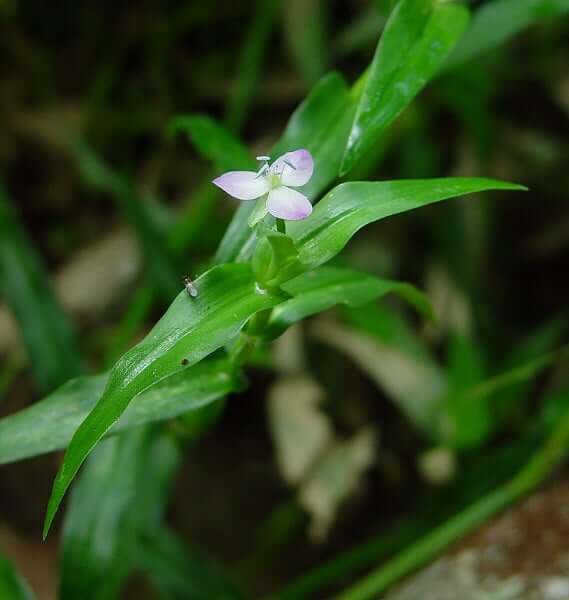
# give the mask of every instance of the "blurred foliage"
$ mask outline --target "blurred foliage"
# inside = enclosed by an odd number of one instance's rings
[[[7,463],[64,447],[99,398],[109,376],[83,374],[108,370],[127,349],[142,340],[176,295],[185,314],[169,312],[161,325],[162,342],[187,340],[176,361],[162,363],[147,344],[146,371],[133,377],[138,390],[152,369],[170,377],[136,397],[116,426],[109,429],[132,395],[118,379],[141,358],[144,342],[118,362],[111,418],[88,420],[76,468],[100,436],[112,433],[87,460],[66,510],[61,544],[60,598],[242,598],[271,594],[271,598],[372,598],[462,535],[544,481],[564,459],[569,446],[567,416],[569,214],[567,208],[569,141],[569,2],[565,0],[474,0],[457,5],[416,0],[347,1],[161,2],[46,5],[0,0],[0,123],[3,133],[0,143],[0,295],[0,463]],[[316,171],[306,190],[323,222],[338,221],[334,235],[308,221],[289,226],[295,247],[258,248],[256,269],[276,285],[272,268],[283,256],[315,266],[334,256],[333,262],[283,285],[286,298],[267,321],[250,323],[247,336],[263,328],[275,345],[260,344],[250,353],[235,333],[258,308],[252,272],[244,264],[215,268],[233,301],[222,306],[206,293],[193,305],[182,288],[182,276],[203,274],[211,264],[250,259],[256,240],[245,225],[254,206],[223,199],[209,181],[221,171],[253,167],[255,154],[278,155],[303,146],[315,155]],[[86,314],[73,308],[73,290],[53,285],[78,259],[116,231],[130,234],[142,257],[110,302]],[[38,458],[2,469],[1,525],[25,538],[36,538],[56,462]],[[343,249],[355,230],[377,219],[375,194],[398,179],[460,177],[464,188],[423,188],[393,199],[405,208],[491,186],[473,178],[478,175],[523,183],[531,192],[456,200],[371,224]],[[27,574],[35,570],[1,541],[0,597],[33,597],[14,565]],[[227,348],[232,358],[217,356],[192,367],[202,354]],[[249,389],[244,393],[244,374],[237,356],[248,362]],[[54,592],[30,579],[38,596]],[[269,293],[262,308],[284,300]],[[336,202],[353,211],[338,218]],[[343,183],[326,196],[341,170]],[[236,308],[247,296],[249,313]],[[194,312],[204,316],[194,331]]]

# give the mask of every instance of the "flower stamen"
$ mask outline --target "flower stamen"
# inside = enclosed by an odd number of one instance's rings
[[[267,174],[270,169],[269,165],[270,157],[265,155],[261,155],[256,157],[256,160],[259,161],[263,162],[265,164],[262,164],[256,175],[256,179]]]

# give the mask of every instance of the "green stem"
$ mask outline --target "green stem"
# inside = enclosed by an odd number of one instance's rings
[[[365,600],[375,598],[393,584],[403,577],[429,561],[451,544],[520,498],[533,490],[543,482],[566,456],[569,443],[569,414],[568,412],[539,451],[511,480],[483,498],[436,529],[367,576],[337,596],[335,600]]]
[[[252,317],[244,330],[239,335],[233,346],[229,352],[229,358],[234,366],[241,366],[247,361],[259,340],[260,335],[264,330],[269,320],[272,310],[271,308],[257,313]]]
[[[281,233],[286,234],[286,224],[284,220],[277,217],[276,222],[277,231]]]

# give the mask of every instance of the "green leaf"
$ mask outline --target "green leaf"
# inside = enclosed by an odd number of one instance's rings
[[[0,554],[0,598],[8,600],[34,600],[35,596],[32,592],[27,583],[16,571],[10,561]]]
[[[174,117],[167,127],[167,134],[172,137],[181,132],[186,133],[201,156],[206,159],[212,161],[216,170],[222,171],[255,169],[256,163],[246,147],[231,133],[224,127],[209,117],[202,115],[197,114]]]
[[[49,391],[83,371],[83,363],[71,322],[59,304],[52,290],[48,277],[32,244],[23,230],[7,196],[0,185],[0,293],[13,311],[19,324],[30,361],[32,365],[32,372],[41,391]]]
[[[293,113],[281,138],[271,152],[271,157],[276,158],[288,151],[305,148],[312,153],[315,164],[314,173],[310,181],[302,190],[313,202],[337,177],[343,149],[348,133],[354,107],[349,98],[347,85],[342,77],[336,73],[331,73],[321,79],[307,97]],[[255,235],[248,226],[249,216],[255,208],[255,202],[242,202],[235,214],[214,258],[215,263],[244,260],[252,254],[256,241]]]
[[[251,214],[256,206],[256,202],[241,202],[238,207],[222,239],[214,257],[213,262],[216,264],[232,261],[242,261],[252,254],[256,241],[255,233],[251,229],[249,225],[249,221]]]
[[[213,167],[203,183],[193,193],[190,199],[186,204],[187,208],[181,212],[168,240],[171,249],[178,255],[186,253],[198,239],[204,241],[204,227],[209,236],[216,235],[215,229],[210,232],[214,209],[220,197],[220,190],[210,182],[220,172],[232,170],[253,170],[257,164],[246,147],[231,133],[223,126],[207,116],[199,115],[182,115],[174,118],[169,124],[167,131],[168,135],[173,136],[179,132],[186,133],[200,155],[213,162]],[[230,199],[231,203],[236,204],[234,200]]]
[[[118,597],[129,574],[135,566],[134,559],[135,550],[143,533],[157,526],[156,516],[162,517],[174,475],[181,461],[182,455],[176,443],[169,437],[144,427],[103,442],[90,457],[74,489],[65,519],[60,570],[59,600],[110,600]]]
[[[449,386],[442,403],[441,420],[449,423],[449,427],[453,432],[453,437],[456,446],[475,446],[481,435],[487,432],[492,418],[489,403],[483,400],[479,402],[464,401],[466,391],[478,385],[484,378],[485,373],[480,348],[467,336],[454,332],[449,341],[447,364],[447,370],[449,377]]]
[[[196,547],[187,545],[172,532],[163,527],[137,548],[137,563],[139,567],[150,579],[156,588],[160,592],[167,598],[174,600],[202,600],[206,598],[224,600],[239,600],[245,597],[228,578],[226,574],[220,565]]]
[[[499,367],[499,371],[509,371],[553,350],[567,335],[567,317],[558,317],[547,321],[533,330],[524,338],[516,342],[515,346]],[[498,428],[500,424],[509,422],[513,419],[518,419],[527,409],[532,396],[532,384],[531,380],[510,387],[498,394],[494,394],[490,399],[494,420],[494,427]]]
[[[493,48],[502,44],[532,24],[551,18],[562,15],[569,12],[569,2],[565,0],[494,0],[484,4],[477,10],[472,19],[471,25],[452,53],[448,57],[443,66],[445,70],[452,68],[474,58]]]
[[[449,52],[463,33],[468,21],[468,11],[463,5],[435,2],[431,0],[402,0],[391,14],[378,45],[357,110],[346,147],[341,168],[341,176],[349,172],[359,159],[367,153],[385,129],[411,101],[433,76]]]
[[[304,147],[308,144],[315,143],[315,137],[324,137],[326,131],[333,123],[339,113],[343,111],[349,100],[348,87],[342,75],[336,72],[331,72],[320,79],[307,96],[291,115],[283,134],[273,149],[273,155],[277,155],[299,147]]]
[[[253,314],[278,304],[282,299],[275,294],[260,291],[256,286],[249,264],[233,264],[214,267],[194,281],[199,295],[193,299],[184,291],[179,294],[166,313],[145,339],[125,354],[113,368],[105,390],[101,399],[73,436],[61,467],[55,481],[46,516],[44,534],[46,535],[64,494],[84,460],[101,438],[119,418],[133,398],[159,381],[197,362],[225,344],[235,336]]]
[[[387,561],[336,596],[337,600],[370,600],[380,597],[385,590],[404,577],[421,566],[431,561],[452,544],[456,544],[459,539],[489,520],[508,506],[534,490],[550,477],[566,458],[569,450],[569,412],[565,412],[556,424],[554,429],[524,466],[511,478],[496,487],[450,518],[421,537],[398,553],[389,557]],[[491,465],[495,469],[495,464],[487,460],[486,465]]]
[[[487,383],[493,379],[484,380],[479,349],[466,339],[456,336],[452,341],[450,360],[451,384],[449,392],[445,398],[443,410],[449,422],[441,428],[456,448],[470,448],[479,446],[492,434],[511,426],[512,422],[520,423],[528,412],[528,401],[533,396],[534,380],[539,371],[533,376],[528,371],[528,377],[519,379],[514,375],[513,381],[495,390]],[[561,341],[566,330],[566,320],[559,318],[545,323],[532,332],[527,338],[517,342],[514,349],[499,368],[499,381],[508,382],[508,373],[515,373],[526,365],[531,365],[534,360],[539,360],[549,352]],[[488,393],[481,393],[474,402],[470,395],[480,385],[482,390],[486,389]]]
[[[469,408],[469,404],[476,403],[489,406],[490,410],[497,412],[500,407],[493,404],[510,398],[502,393],[509,389],[530,382],[548,367],[565,359],[569,356],[569,344],[555,350],[543,354],[507,370],[461,392],[457,398],[446,399],[447,401],[461,407],[462,411],[468,411],[472,414],[477,408]],[[467,429],[464,424],[452,422],[442,412],[439,424],[441,438],[448,444],[461,449],[466,449],[478,446],[485,441],[494,430],[496,424],[490,417],[477,423],[475,428]]]
[[[70,381],[41,401],[12,415],[0,419],[0,464],[6,464],[67,447],[75,431],[94,407],[106,388],[110,374],[106,373],[101,375],[83,377]],[[219,400],[229,393],[240,388],[240,380],[227,359],[205,360],[196,365],[161,381],[134,398],[118,421],[110,428],[106,435],[111,435],[146,423],[173,418],[189,411],[194,412]]]
[[[487,190],[525,190],[524,186],[483,178],[442,178],[444,179],[406,180],[379,182],[357,182],[340,184],[327,194],[315,208],[310,218],[303,221],[291,222],[288,226],[288,234],[295,240],[302,262],[310,268],[323,264],[340,252],[354,234],[365,225],[389,216],[454,197]]]
[[[288,151],[305,148],[310,151],[314,160],[314,172],[308,184],[302,187],[302,192],[314,202],[322,192],[331,185],[338,176],[343,151],[348,135],[355,108],[346,83],[343,77],[337,73],[330,73],[321,79],[292,115],[281,138],[270,153],[274,159]]]
[[[213,168],[201,186],[194,191],[190,199],[186,204],[187,208],[181,212],[177,221],[171,232],[168,240],[170,248],[178,255],[187,252],[197,239],[204,240],[204,226],[211,237],[215,230],[210,232],[214,209],[220,196],[219,189],[210,182],[220,172],[239,169],[250,170],[255,168],[257,163],[250,154],[248,149],[227,129],[209,117],[195,114],[175,117],[168,125],[167,134],[172,137],[179,132],[186,133],[200,155],[213,162]]]
[[[369,303],[391,293],[396,293],[412,304],[426,315],[431,316],[431,310],[428,299],[418,290],[409,284],[380,278],[351,270],[331,267],[324,267],[308,272],[282,285],[282,289],[294,297],[282,303],[273,310],[267,332],[268,337],[275,338],[293,324],[307,317],[321,312],[339,304],[343,304],[354,307]]]
[[[252,266],[256,279],[262,287],[272,288],[276,287],[298,275],[304,271],[303,267],[298,259],[298,253],[291,238],[284,234],[276,232],[271,232],[262,238],[258,244],[252,259]]]

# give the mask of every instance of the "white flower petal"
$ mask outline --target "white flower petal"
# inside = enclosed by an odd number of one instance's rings
[[[270,185],[266,177],[257,175],[254,171],[230,171],[216,178],[211,182],[233,197],[242,200],[253,200],[258,198],[267,193],[270,189]]]
[[[267,201],[267,210],[275,217],[287,220],[300,220],[305,218],[311,214],[312,210],[312,206],[309,200],[306,196],[295,190],[284,186],[281,186],[270,191]]]
[[[281,177],[281,181],[283,185],[297,187],[304,185],[309,181],[313,173],[314,167],[314,163],[313,158],[309,151],[305,149],[298,150],[286,153],[277,159],[271,167],[271,171]]]

